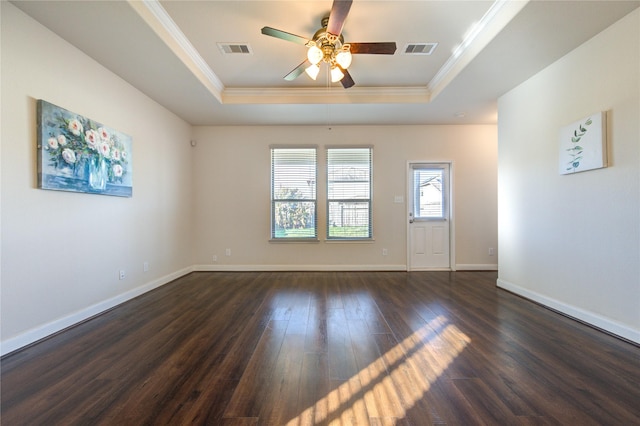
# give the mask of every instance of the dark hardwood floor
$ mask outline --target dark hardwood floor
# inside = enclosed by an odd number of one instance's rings
[[[192,273],[40,343],[1,359],[1,420],[3,425],[172,425],[195,424],[226,425],[427,425],[431,424],[486,425],[640,425],[640,348],[588,327],[495,287],[496,272],[285,272]]]

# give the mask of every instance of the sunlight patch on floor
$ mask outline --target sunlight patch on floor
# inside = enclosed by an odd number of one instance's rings
[[[369,418],[404,418],[408,410],[427,393],[430,387],[472,340],[454,325],[448,324],[446,318],[441,316],[434,319],[385,353],[355,375],[288,422],[286,426],[294,426],[324,423],[336,425],[369,424]]]

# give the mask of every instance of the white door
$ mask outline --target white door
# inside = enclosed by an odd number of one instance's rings
[[[409,193],[407,198],[409,207],[408,228],[408,270],[450,270],[450,198],[451,194],[450,179],[450,163],[409,163],[408,183]]]

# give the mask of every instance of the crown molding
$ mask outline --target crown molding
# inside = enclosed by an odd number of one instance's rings
[[[340,87],[331,88],[228,88],[224,90],[222,100],[223,104],[373,104],[396,103],[429,103],[431,99],[430,92],[426,86],[410,87],[360,87],[356,86],[346,90]]]
[[[158,0],[128,0],[129,4],[134,10],[145,22],[177,56],[191,71],[218,101],[222,102],[222,93],[224,90],[224,85],[173,20],[162,6]]]
[[[459,73],[493,40],[522,9],[528,4],[530,0],[513,1],[511,0],[496,0],[489,9],[483,16],[470,30],[462,42],[434,76],[427,86],[433,97],[434,98],[448,86]]]

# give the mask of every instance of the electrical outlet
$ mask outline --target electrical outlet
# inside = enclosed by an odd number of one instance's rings
[[[212,257],[212,261],[215,262],[219,261],[218,260],[218,256],[217,255],[213,255]]]
[[[495,251],[494,248],[489,248],[488,251],[489,256],[493,256],[495,255]]]
[[[387,256],[388,254],[388,249],[384,248],[382,250],[382,254],[383,256]]]
[[[231,249],[229,248],[228,247],[225,251],[226,256],[231,256]]]
[[[143,272],[148,272],[149,270],[149,264],[146,260],[143,264]]]
[[[125,272],[124,270],[120,270],[119,273],[119,278],[120,280],[124,280],[125,278]]]

